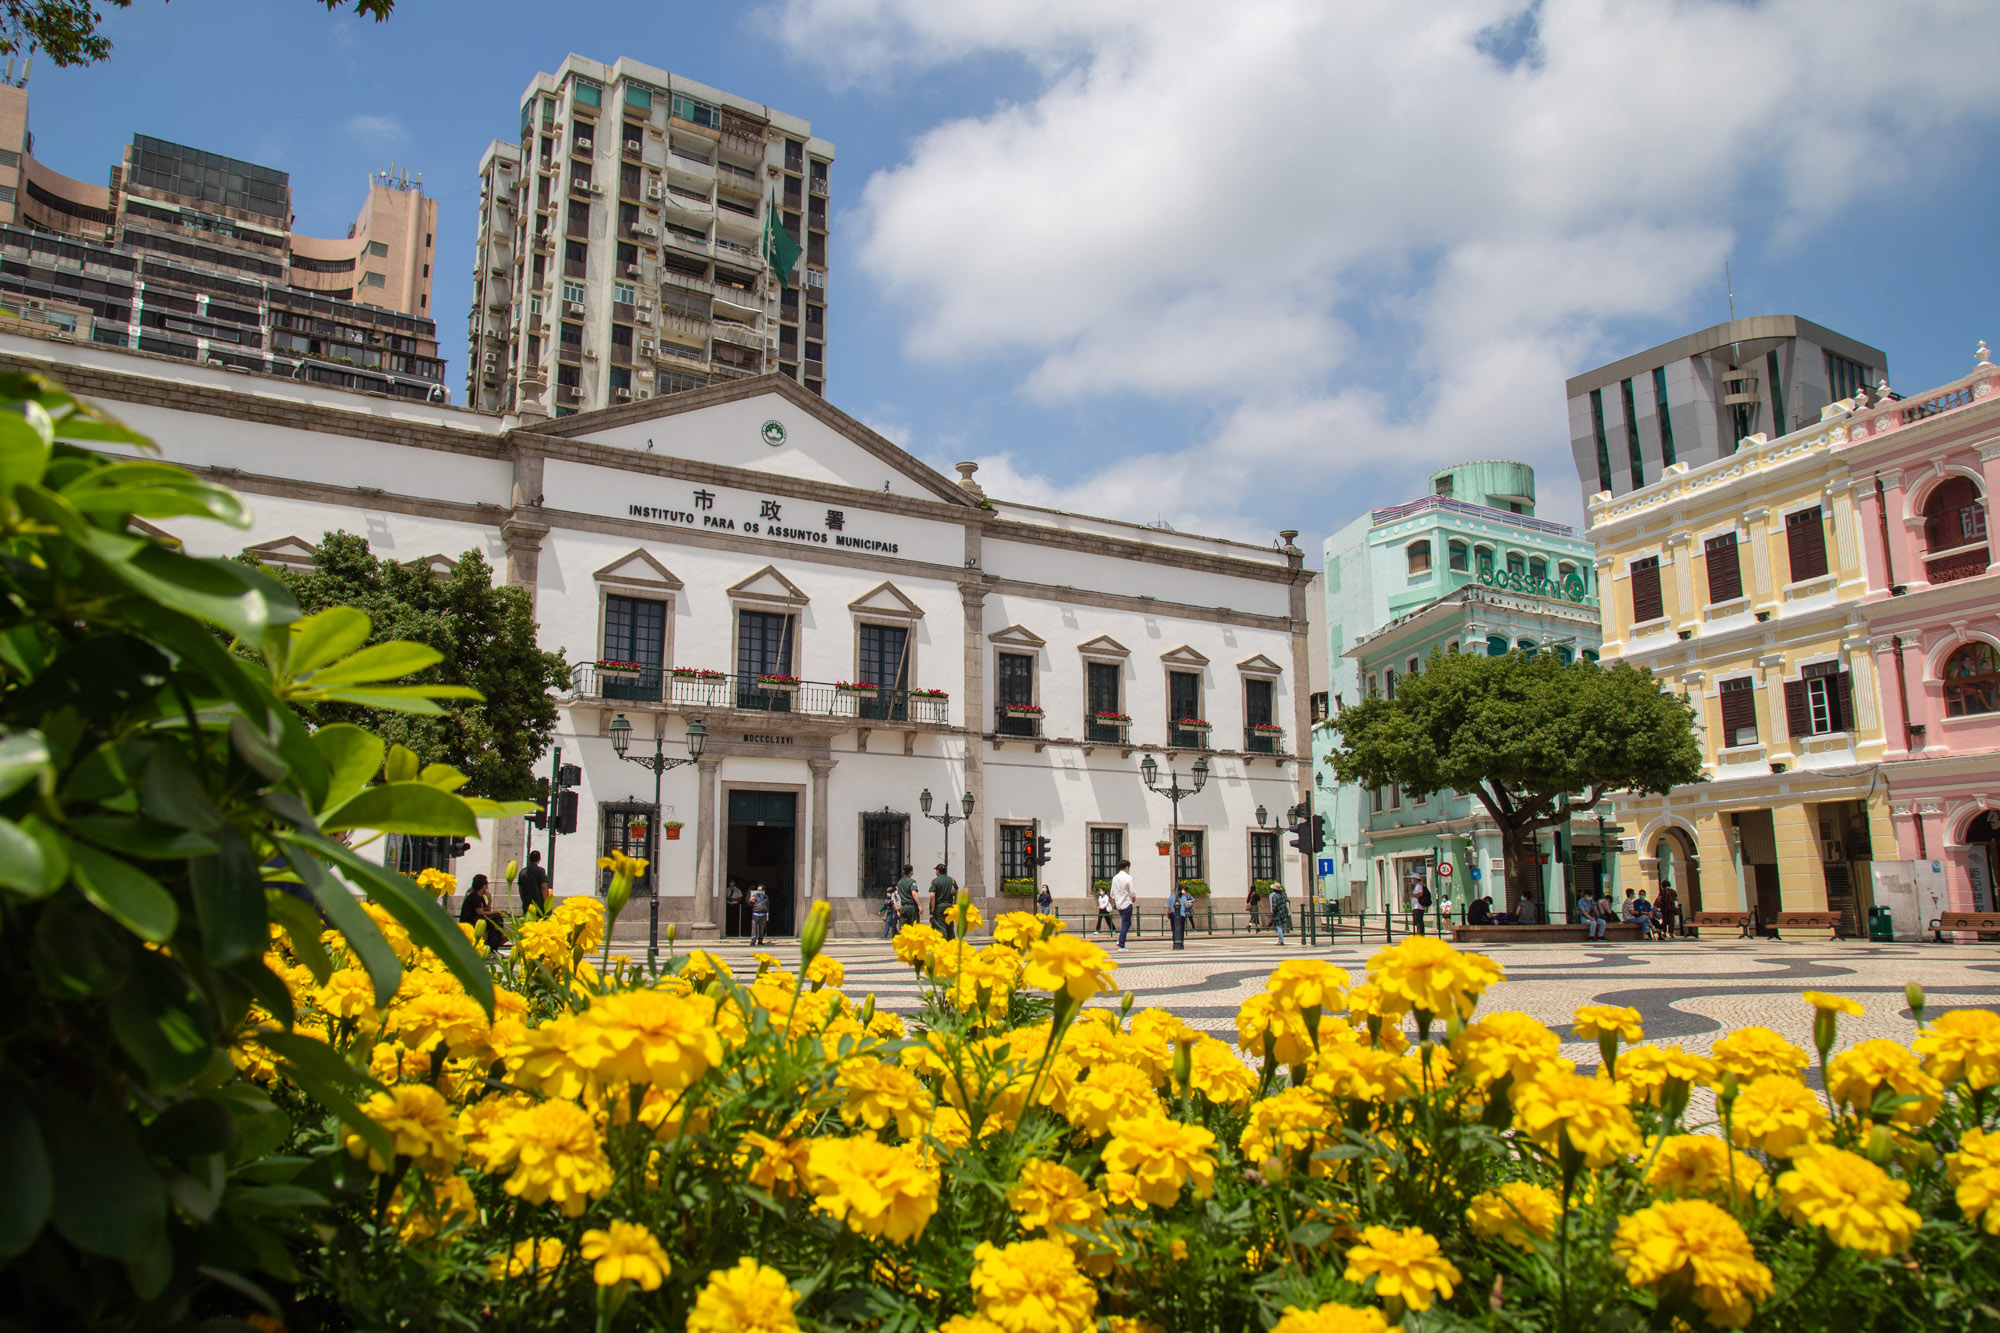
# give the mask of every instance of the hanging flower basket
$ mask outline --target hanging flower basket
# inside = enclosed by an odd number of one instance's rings
[[[667,821],[662,825],[666,841],[679,840],[684,826],[681,821]]]
[[[648,818],[640,817],[628,820],[626,832],[628,843],[643,844],[648,840],[650,831]]]
[[[1172,843],[1168,840],[1159,840],[1156,844],[1159,855],[1164,856],[1169,855],[1172,849]]]
[[[612,659],[601,659],[594,663],[599,675],[606,678],[623,679],[637,678],[644,669],[641,663]]]
[[[1195,846],[1191,843],[1184,843],[1180,845],[1179,852],[1180,856],[1184,858],[1192,858],[1195,854]]]

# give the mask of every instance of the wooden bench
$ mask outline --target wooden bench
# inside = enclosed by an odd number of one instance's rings
[[[1771,924],[1773,937],[1782,938],[1781,932],[1785,929],[1830,929],[1836,939],[1840,938],[1841,914],[1837,912],[1801,910],[1797,911],[1780,911]]]
[[[1728,928],[1733,926],[1739,930],[1739,938],[1751,938],[1755,924],[1755,914],[1748,911],[1703,911],[1696,913],[1690,924],[1697,934],[1704,927]]]
[[[1452,940],[1457,943],[1512,943],[1579,942],[1588,939],[1587,927],[1582,922],[1526,925],[1486,924],[1481,925],[1457,924],[1450,927]],[[1641,937],[1638,923],[1607,923],[1606,940],[1636,941]]]
[[[1947,911],[1929,924],[1934,933],[1934,942],[1942,942],[1942,934],[1947,931],[1984,933],[1991,932],[2000,932],[2000,913],[1988,912],[1953,912]]]

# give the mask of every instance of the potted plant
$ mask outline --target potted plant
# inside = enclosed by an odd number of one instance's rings
[[[879,687],[874,684],[845,681],[837,681],[834,688],[838,693],[862,697],[875,697],[879,691]]]
[[[791,693],[797,690],[801,682],[798,677],[777,673],[767,673],[756,676],[756,683],[759,689],[766,691]]]
[[[946,691],[939,689],[915,689],[908,692],[912,698],[920,698],[940,700],[944,700],[949,697]]]
[[[1267,896],[1274,888],[1278,887],[1278,881],[1266,878],[1259,878],[1252,881],[1251,889],[1260,896]]]
[[[1035,880],[1031,878],[1004,879],[1000,885],[1001,896],[1030,899],[1037,895],[1037,885]]]
[[[710,669],[678,666],[671,669],[671,674],[675,679],[707,681],[718,681],[727,679],[726,673]]]
[[[1208,883],[1205,879],[1192,878],[1179,881],[1179,887],[1195,898],[1205,898],[1210,896],[1211,890]]]
[[[629,819],[627,825],[627,842],[642,845],[647,842],[650,830],[650,822],[649,817],[641,815]]]
[[[1130,715],[1109,711],[1101,711],[1092,715],[1092,721],[1099,726],[1122,729],[1129,725],[1131,721]]]
[[[1172,847],[1171,841],[1166,839],[1162,839],[1157,841],[1156,845],[1159,855],[1166,856],[1170,854]]]
[[[638,662],[614,659],[600,659],[595,662],[595,666],[600,676],[617,679],[632,679],[638,677],[645,668]]]
[[[666,821],[663,825],[665,840],[679,840],[684,823],[680,821]]]
[[[1254,725],[1252,729],[1253,733],[1261,736],[1282,737],[1285,733],[1285,727],[1280,724],[1272,723],[1260,723]]]
[[[1196,718],[1179,718],[1174,721],[1173,726],[1174,730],[1201,733],[1206,733],[1211,730],[1211,724],[1205,720]]]
[[[1008,717],[1027,717],[1038,718],[1043,715],[1043,709],[1038,705],[1027,703],[1003,703],[1000,710]]]
[[[1195,847],[1193,843],[1189,842],[1183,842],[1179,848],[1179,855],[1183,858],[1192,858],[1195,854]]]

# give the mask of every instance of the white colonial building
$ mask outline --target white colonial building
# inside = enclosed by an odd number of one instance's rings
[[[1282,879],[1298,894],[1302,868],[1277,829],[1301,790],[1307,718],[1306,572],[1291,532],[1266,548],[1012,504],[983,495],[968,463],[950,480],[789,380],[774,374],[550,421],[503,417],[263,379],[155,356],[0,334],[0,365],[49,373],[159,442],[166,457],[238,489],[255,513],[249,533],[187,520],[166,525],[192,552],[306,562],[327,530],[361,533],[379,556],[438,562],[476,548],[533,596],[543,645],[577,664],[553,743],[581,770],[578,832],[556,840],[556,891],[596,887],[605,850],[656,848],[661,917],[691,934],[738,931],[731,891],[761,881],[775,898],[775,929],[789,931],[809,901],[828,898],[850,930],[875,921],[875,896],[910,862],[924,881],[947,847],[953,874],[980,899],[1032,878],[1074,904],[1129,856],[1143,894],[1158,907],[1174,866],[1234,908],[1253,877]],[[1182,858],[1165,856],[1171,806],[1141,781],[1146,753],[1187,784],[1198,757],[1210,767],[1206,788],[1180,802]],[[689,725],[707,729],[700,761],[665,772],[656,811],[653,773],[619,756],[611,736],[620,717],[631,727],[630,755],[685,757]],[[458,865],[462,877],[523,854],[527,821],[509,820]],[[926,789],[942,814],[972,796],[973,818],[946,831],[918,809]],[[1040,873],[1027,863],[1031,823],[1054,854]]]

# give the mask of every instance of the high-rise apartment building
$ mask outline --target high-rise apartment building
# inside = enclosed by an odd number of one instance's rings
[[[484,410],[556,416],[775,370],[824,395],[829,181],[834,149],[803,120],[629,59],[607,65],[571,54],[554,73],[538,74],[522,98],[518,140],[493,142],[482,159],[480,220],[469,335],[467,402]]]
[[[105,187],[64,176],[34,159],[26,88],[0,83],[0,308],[76,339],[405,398],[447,401],[430,302],[437,205],[406,177],[371,175],[366,203],[345,238],[328,239],[293,233],[289,176],[280,171],[136,133]]]
[[[1776,438],[1819,419],[1821,409],[1887,377],[1887,360],[1884,352],[1789,314],[1734,319],[1572,377],[1566,384],[1574,461],[1586,497],[1607,491],[1619,496],[1657,481],[1665,469],[1682,463],[1696,468],[1736,452],[1741,442],[1753,436]]]

